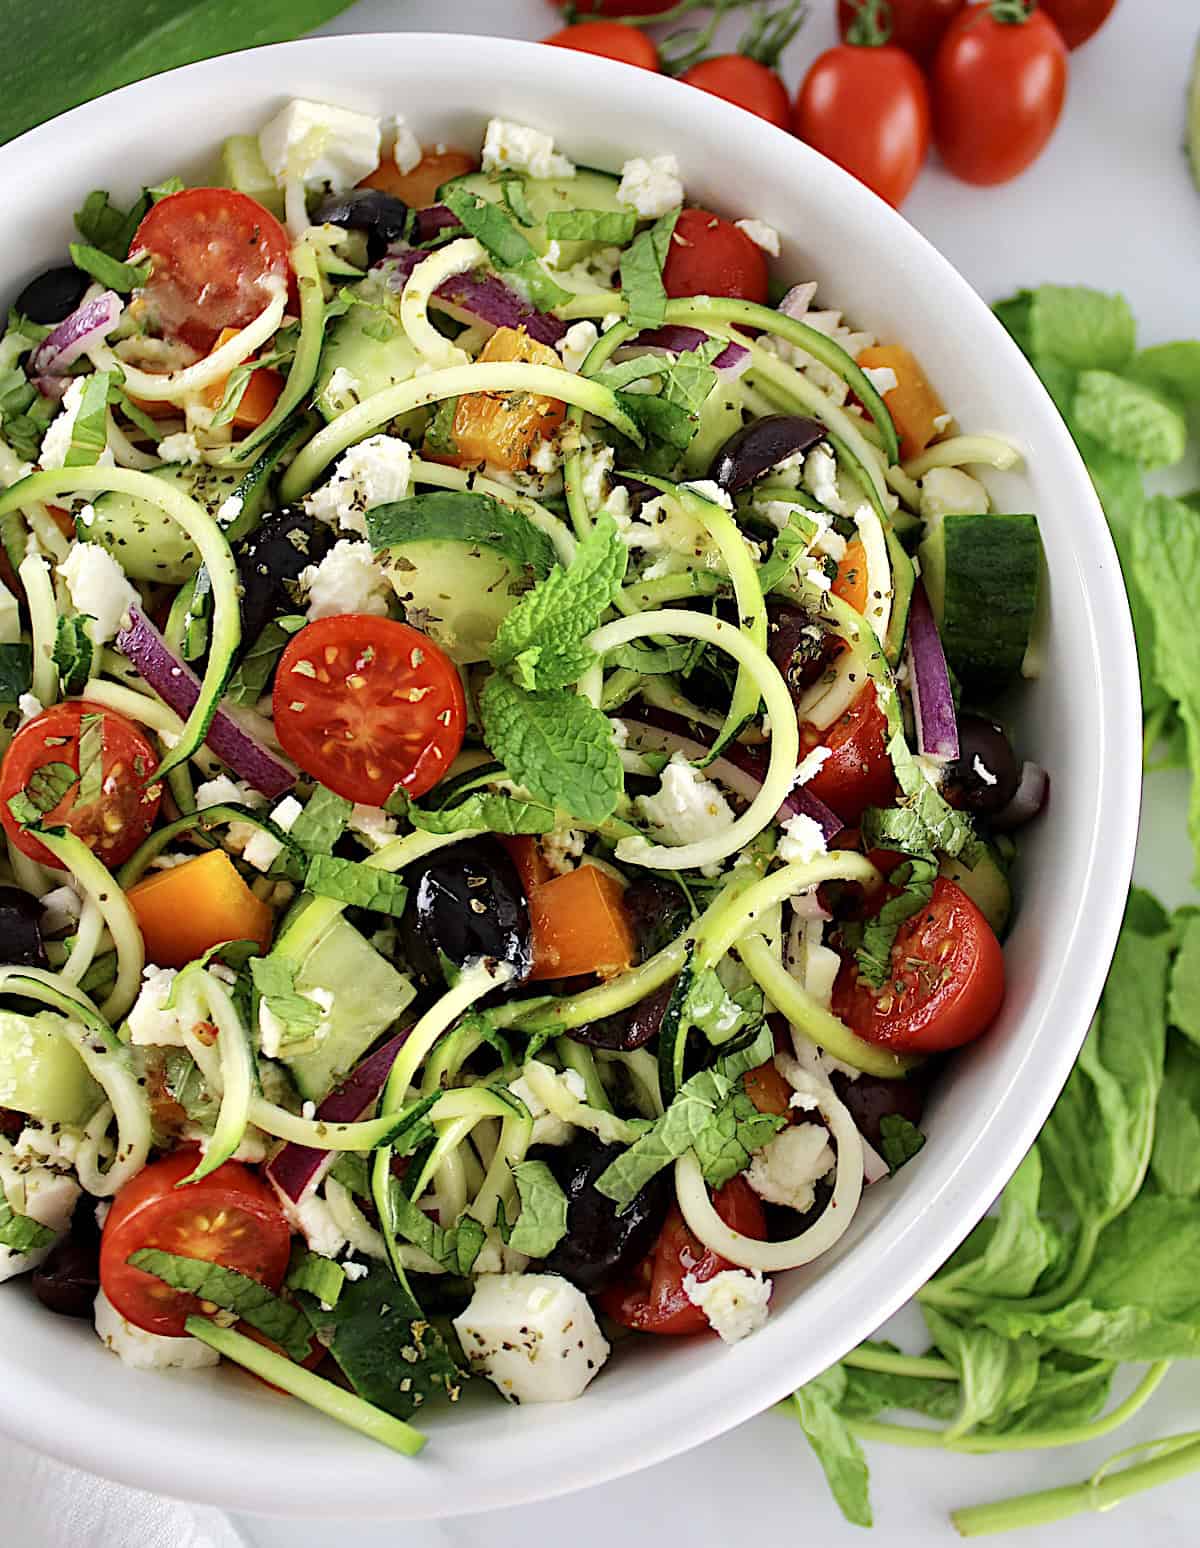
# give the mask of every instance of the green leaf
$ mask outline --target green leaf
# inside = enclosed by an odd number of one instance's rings
[[[546,1258],[567,1232],[567,1197],[544,1161],[523,1161],[512,1167],[520,1201],[520,1212],[509,1236],[508,1245],[514,1250],[536,1259]]]
[[[549,804],[523,800],[503,793],[484,790],[470,793],[461,801],[446,809],[430,811],[411,803],[403,811],[413,827],[426,832],[441,834],[480,829],[493,833],[509,835],[547,833],[557,825],[556,813]]]
[[[0,103],[0,143],[70,108],[130,82],[198,60],[254,46],[288,40],[317,27],[346,8],[342,0],[260,0],[251,7],[234,0],[107,0],[107,4],[84,10],[74,7],[49,9],[18,5],[6,12],[6,44],[12,59],[21,61],[21,70],[12,72]],[[95,241],[92,231],[83,231],[86,240]]]
[[[318,785],[290,830],[290,837],[311,856],[329,856],[334,845],[343,832],[354,804],[322,785]]]
[[[290,616],[269,622],[243,657],[231,678],[225,696],[240,705],[253,705],[261,698],[267,687],[280,655],[291,637],[305,622],[304,617]]]
[[[346,1281],[346,1275],[341,1265],[296,1243],[293,1247],[292,1255],[285,1283],[291,1289],[307,1292],[329,1307],[336,1306]]]
[[[881,1154],[893,1176],[922,1149],[925,1143],[925,1135],[914,1125],[900,1114],[885,1114],[880,1121],[881,1143]]]
[[[1133,356],[1136,340],[1136,322],[1126,300],[1121,295],[1108,295],[1086,287],[1045,285],[1031,293],[1028,321],[1030,352],[1036,361],[1048,356],[1079,371],[1094,368],[1119,371]]]
[[[443,202],[458,218],[461,224],[486,250],[497,268],[515,273],[526,283],[533,305],[544,310],[559,305],[569,299],[569,294],[553,281],[539,263],[536,252],[518,227],[499,205],[491,203],[460,186],[451,186],[444,191]]]
[[[127,256],[134,236],[151,203],[150,195],[145,190],[127,211],[112,204],[106,191],[94,190],[86,198],[82,207],[74,216],[75,225],[87,245],[122,263]]]
[[[54,810],[77,782],[77,772],[67,763],[55,761],[43,764],[32,773],[22,793],[40,817]]]
[[[164,1080],[167,1093],[184,1111],[189,1119],[208,1127],[215,1121],[219,1108],[219,1098],[206,1086],[202,1073],[192,1057],[182,1050],[172,1050],[166,1054],[164,1062]]]
[[[309,1355],[312,1341],[308,1321],[300,1310],[279,1298],[263,1284],[236,1271],[205,1259],[194,1259],[151,1248],[143,1248],[131,1254],[127,1261],[132,1266],[156,1277],[174,1289],[188,1292],[222,1309],[235,1314],[281,1347],[291,1359],[300,1363]]]
[[[890,736],[887,747],[902,794],[900,809],[906,815],[884,820],[874,818],[879,833],[899,845],[902,840],[906,853],[917,854],[938,852],[953,857],[961,856],[971,865],[983,851],[968,817],[950,806],[926,778],[917,764],[900,727]]]
[[[1186,1035],[1194,1043],[1200,1046],[1200,916],[1193,916],[1183,921],[1179,939],[1179,949],[1171,968],[1169,992],[1168,1012],[1170,1024]]]
[[[15,705],[23,694],[30,692],[32,681],[32,649],[30,645],[18,642],[0,645],[0,705]]]
[[[178,175],[172,175],[156,185],[145,190],[150,196],[154,204],[174,193],[183,191],[186,186]]]
[[[869,1471],[861,1446],[837,1410],[846,1390],[846,1372],[839,1366],[835,1366],[796,1391],[792,1399],[801,1426],[823,1470],[833,1496],[847,1521],[857,1526],[870,1527],[873,1523],[869,1492]]]
[[[624,248],[633,238],[637,225],[637,217],[634,212],[571,209],[549,212],[545,222],[546,235],[552,240],[573,241],[592,241]]]
[[[1175,396],[1190,404],[1200,403],[1200,340],[1183,340],[1157,345],[1140,351],[1131,363],[1127,374],[1135,380],[1169,395]]]
[[[1173,465],[1183,457],[1187,443],[1187,421],[1180,407],[1157,390],[1102,370],[1087,370],[1079,375],[1072,411],[1072,424],[1110,449],[1131,458],[1146,470]]]
[[[901,926],[929,903],[938,873],[937,863],[931,854],[914,854],[904,845],[897,845],[911,855],[910,861],[894,870],[888,881],[904,888],[899,894],[887,898],[876,913],[865,923],[856,956],[860,976],[874,989],[881,990],[892,970],[892,952]],[[915,826],[922,826],[911,808],[896,809],[897,817],[910,819]]]
[[[99,800],[102,794],[104,737],[103,716],[96,714],[84,714],[80,721],[79,756],[79,779],[76,803],[82,807],[88,806]]]
[[[1021,1297],[1029,1295],[1053,1259],[1056,1244],[1045,1222],[1039,1216],[1043,1167],[1036,1144],[1026,1156],[1001,1196],[999,1218],[991,1217],[981,1222],[956,1254],[952,1265],[938,1274],[932,1283],[940,1290],[968,1291],[987,1296]]]
[[[79,406],[72,423],[70,444],[65,457],[64,466],[69,467],[96,465],[107,444],[107,413],[112,373],[97,372],[85,378]]]
[[[1159,1094],[1150,1170],[1157,1185],[1166,1193],[1175,1197],[1200,1200],[1200,1052],[1175,1033],[1170,1033],[1163,1080]]]
[[[889,1410],[911,1410],[931,1418],[948,1421],[957,1413],[960,1398],[958,1382],[865,1370],[853,1365],[842,1365],[846,1380],[844,1393],[838,1405],[839,1412],[847,1418],[870,1419]],[[861,1350],[896,1354],[900,1352],[894,1344],[870,1340],[857,1347]]]
[[[593,379],[616,391],[634,382],[667,375],[671,368],[671,362],[668,357],[658,354],[645,353],[605,367],[595,373]]]
[[[618,392],[616,396],[619,404],[630,416],[649,440],[663,443],[665,447],[677,452],[686,451],[694,438],[698,427],[698,418],[681,406],[660,396],[630,392]],[[654,472],[644,454],[640,460],[646,472]],[[668,467],[672,467],[677,459],[672,456],[665,461]]]
[[[545,805],[557,807],[581,821],[597,825],[612,814],[623,787],[622,769],[609,720],[582,697],[568,693],[527,693],[498,671],[486,683],[480,703],[487,743],[505,765],[512,779]]]
[[[959,1407],[949,1433],[960,1437],[985,1422],[1022,1405],[1032,1392],[1037,1381],[1039,1352],[1035,1338],[1005,1337],[984,1327],[964,1326],[926,1304],[921,1308],[936,1348],[959,1372]]]
[[[622,292],[628,304],[627,322],[638,330],[658,328],[664,320],[667,298],[661,277],[681,208],[677,208],[660,217],[650,228],[640,233],[622,255],[621,268]]]
[[[122,262],[93,246],[86,244],[71,243],[69,249],[71,259],[75,266],[86,273],[107,289],[126,295],[135,289],[145,285],[150,273],[149,261],[137,265]]]
[[[408,891],[400,876],[359,862],[337,858],[331,855],[315,854],[309,865],[305,882],[306,891],[397,918],[403,914]]]
[[[392,1188],[392,1210],[397,1232],[453,1273],[469,1275],[486,1238],[486,1232],[479,1221],[464,1215],[458,1225],[445,1230],[412,1201],[397,1183]]]
[[[94,648],[83,616],[59,616],[52,661],[58,670],[63,693],[69,695],[78,694],[91,676]]]
[[[1087,1359],[1051,1349],[1041,1356],[1035,1386],[1021,1405],[980,1427],[980,1433],[1014,1435],[1071,1429],[1089,1423],[1099,1415],[1106,1405],[1111,1387],[1114,1368],[1112,1361]]]
[[[709,339],[693,350],[681,353],[666,375],[660,390],[663,399],[682,408],[690,415],[695,416],[700,413],[717,379],[717,374],[711,364],[723,351],[726,346],[724,339]]]
[[[528,202],[526,191],[526,180],[522,174],[511,170],[501,174],[499,181],[502,201],[513,217],[522,227],[529,228],[536,226],[537,220]]]
[[[569,568],[555,567],[502,621],[490,657],[496,667],[508,667],[532,649],[538,650],[534,682],[527,685],[544,691],[565,687],[577,681],[596,658],[584,640],[598,625],[623,583],[629,553],[611,516],[605,511],[579,545]]]
[[[14,1212],[0,1187],[0,1247],[21,1255],[32,1253],[52,1244],[56,1238],[56,1233],[32,1218]]]
[[[322,1019],[322,1008],[313,1000],[295,989],[297,966],[284,957],[273,954],[252,959],[250,968],[255,988],[282,1027],[281,1040],[285,1045],[307,1041],[316,1034]]]

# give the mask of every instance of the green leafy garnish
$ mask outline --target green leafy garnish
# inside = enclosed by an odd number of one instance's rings
[[[453,1273],[466,1276],[471,1273],[475,1261],[486,1240],[486,1231],[479,1221],[465,1214],[457,1225],[449,1229],[443,1229],[405,1194],[398,1183],[392,1189],[392,1212],[397,1231],[403,1237]]]
[[[70,467],[95,465],[107,446],[107,418],[110,390],[113,379],[112,373],[96,372],[84,378],[81,398],[72,424],[70,445],[66,453],[64,466]]]
[[[231,678],[225,696],[240,705],[255,704],[263,695],[281,654],[292,634],[305,625],[303,616],[290,615],[268,623],[250,648],[246,651]]]
[[[98,248],[87,244],[72,243],[69,247],[70,256],[76,267],[82,270],[107,289],[123,294],[129,294],[133,289],[144,286],[149,276],[150,266],[148,261],[137,265],[120,261]]]
[[[56,1240],[56,1233],[32,1218],[15,1212],[0,1187],[0,1247],[17,1254],[25,1255],[48,1246]]]
[[[63,693],[69,695],[78,694],[91,676],[94,651],[94,646],[87,629],[87,620],[83,615],[59,616],[53,653],[53,662],[58,670]]]
[[[623,785],[621,765],[609,720],[583,697],[568,693],[530,693],[502,673],[497,671],[488,681],[479,701],[488,744],[505,765],[513,779],[546,806],[556,805],[576,818],[591,823],[602,823],[614,810]]]
[[[553,240],[576,241],[592,241],[623,247],[632,240],[637,224],[637,215],[630,211],[602,211],[583,209],[551,211],[546,218],[545,227],[547,236]]]
[[[403,913],[408,890],[399,876],[359,862],[337,858],[327,854],[313,854],[305,879],[306,890],[315,895],[333,898],[347,904],[398,917]]]
[[[22,695],[30,691],[32,683],[32,649],[30,645],[18,642],[0,645],[0,705],[15,705]]]
[[[640,330],[658,328],[665,319],[667,298],[662,279],[662,273],[681,208],[677,208],[660,217],[652,226],[638,235],[623,254],[621,264],[622,293],[628,305],[627,320],[630,326]]]
[[[250,966],[254,986],[281,1027],[281,1041],[286,1044],[306,1042],[315,1035],[322,1021],[322,1008],[312,999],[295,989],[297,966],[277,953],[252,959]]]
[[[17,795],[8,800],[9,809],[16,821],[23,826],[35,825],[47,814],[55,809],[77,782],[76,772],[68,763],[53,761],[42,765],[31,774],[25,788]]]
[[[235,1270],[205,1259],[194,1259],[151,1248],[144,1248],[130,1254],[129,1265],[155,1276],[173,1289],[188,1292],[226,1311],[233,1313],[280,1346],[291,1359],[301,1363],[310,1353],[312,1337],[308,1320],[300,1310],[279,1298],[263,1284]]]
[[[520,1211],[506,1240],[509,1247],[532,1258],[546,1258],[567,1232],[567,1198],[546,1163],[541,1161],[524,1161],[512,1167],[520,1202]]]
[[[518,226],[500,206],[486,201],[461,186],[451,186],[444,191],[443,202],[458,218],[461,224],[486,250],[498,269],[510,271],[520,278],[528,290],[531,302],[541,310],[548,310],[567,301],[571,295],[552,280],[539,261],[536,252]]]
[[[336,1306],[347,1278],[341,1265],[295,1243],[285,1282],[289,1289],[308,1292],[327,1307]]]
[[[101,798],[103,778],[103,716],[96,714],[84,714],[80,721],[79,756],[79,779],[76,800],[78,805],[82,807],[90,805]]]
[[[839,1406],[846,1393],[846,1371],[835,1366],[798,1390],[792,1399],[799,1422],[823,1470],[833,1496],[846,1519],[854,1525],[869,1527],[873,1524],[869,1493],[869,1472],[862,1448],[839,1411]]]
[[[895,1175],[897,1171],[920,1151],[925,1143],[925,1137],[917,1127],[902,1115],[892,1113],[884,1115],[880,1122],[881,1142],[881,1152],[891,1175]]]
[[[547,833],[557,825],[557,817],[553,807],[546,803],[524,800],[503,793],[484,790],[470,793],[460,802],[442,810],[428,810],[413,803],[403,803],[401,810],[413,827],[426,832],[441,834],[473,830],[509,835]]]

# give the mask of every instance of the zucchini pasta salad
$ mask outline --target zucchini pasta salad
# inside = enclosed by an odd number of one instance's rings
[[[995,512],[974,470],[1017,463],[1006,441],[961,433],[909,350],[850,325],[812,283],[787,283],[775,230],[689,205],[673,155],[628,160],[618,174],[577,167],[540,130],[493,119],[480,147],[421,146],[409,125],[301,99],[221,149],[212,186],[148,186],[128,209],[95,191],[75,216],[79,239],[16,295],[0,345],[0,813],[7,849],[0,899],[0,1276],[59,1314],[89,1318],[114,1353],[140,1367],[199,1367],[227,1359],[399,1452],[421,1448],[413,1415],[479,1378],[516,1403],[575,1399],[598,1375],[623,1332],[744,1338],[766,1322],[774,1275],[823,1255],[850,1226],[862,1193],[917,1153],[924,1096],[946,1052],[985,1033],[1002,1004],[1014,830],[1041,807],[1048,776],[1015,756],[994,705],[1030,668],[1041,554],[1035,516]]]

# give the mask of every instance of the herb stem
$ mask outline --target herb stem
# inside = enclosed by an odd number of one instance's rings
[[[915,1357],[878,1349],[857,1348],[843,1358],[842,1365],[859,1369],[893,1375],[938,1380],[959,1380],[959,1373],[950,1363],[939,1358],[927,1356]]]

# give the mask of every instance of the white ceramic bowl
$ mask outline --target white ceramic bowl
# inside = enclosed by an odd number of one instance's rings
[[[999,1024],[957,1063],[928,1112],[926,1150],[893,1181],[870,1189],[852,1229],[820,1263],[778,1278],[769,1326],[733,1349],[712,1340],[630,1340],[579,1403],[518,1409],[476,1401],[432,1419],[430,1444],[417,1462],[399,1458],[229,1369],[175,1377],[126,1369],[82,1326],[48,1315],[15,1284],[0,1291],[0,1429],[50,1454],[129,1484],[267,1514],[421,1517],[491,1509],[599,1483],[701,1443],[770,1405],[865,1338],[935,1270],[991,1203],[1036,1135],[1073,1062],[1104,980],[1131,869],[1140,789],[1140,704],[1130,620],[1113,544],[1085,471],[1051,402],[1013,344],[964,280],[902,219],[831,163],[757,118],[678,83],[569,51],[493,39],[395,34],[323,38],[210,61],[133,86],[49,123],[0,151],[6,227],[3,295],[66,251],[72,212],[94,186],[124,198],[172,173],[204,181],[226,134],[254,130],[290,96],[305,96],[388,115],[402,110],[423,140],[475,145],[493,113],[546,128],[576,161],[616,169],[632,154],[677,153],[690,197],[733,217],[764,218],[784,234],[780,275],[820,281],[822,298],[880,336],[910,345],[964,427],[1008,434],[1027,454],[1027,472],[988,479],[999,508],[1038,512],[1049,567],[1051,608],[1044,674],[1014,706],[1021,748],[1052,771],[1050,810],[1024,838],[1016,925],[1006,946],[1009,989]]]

